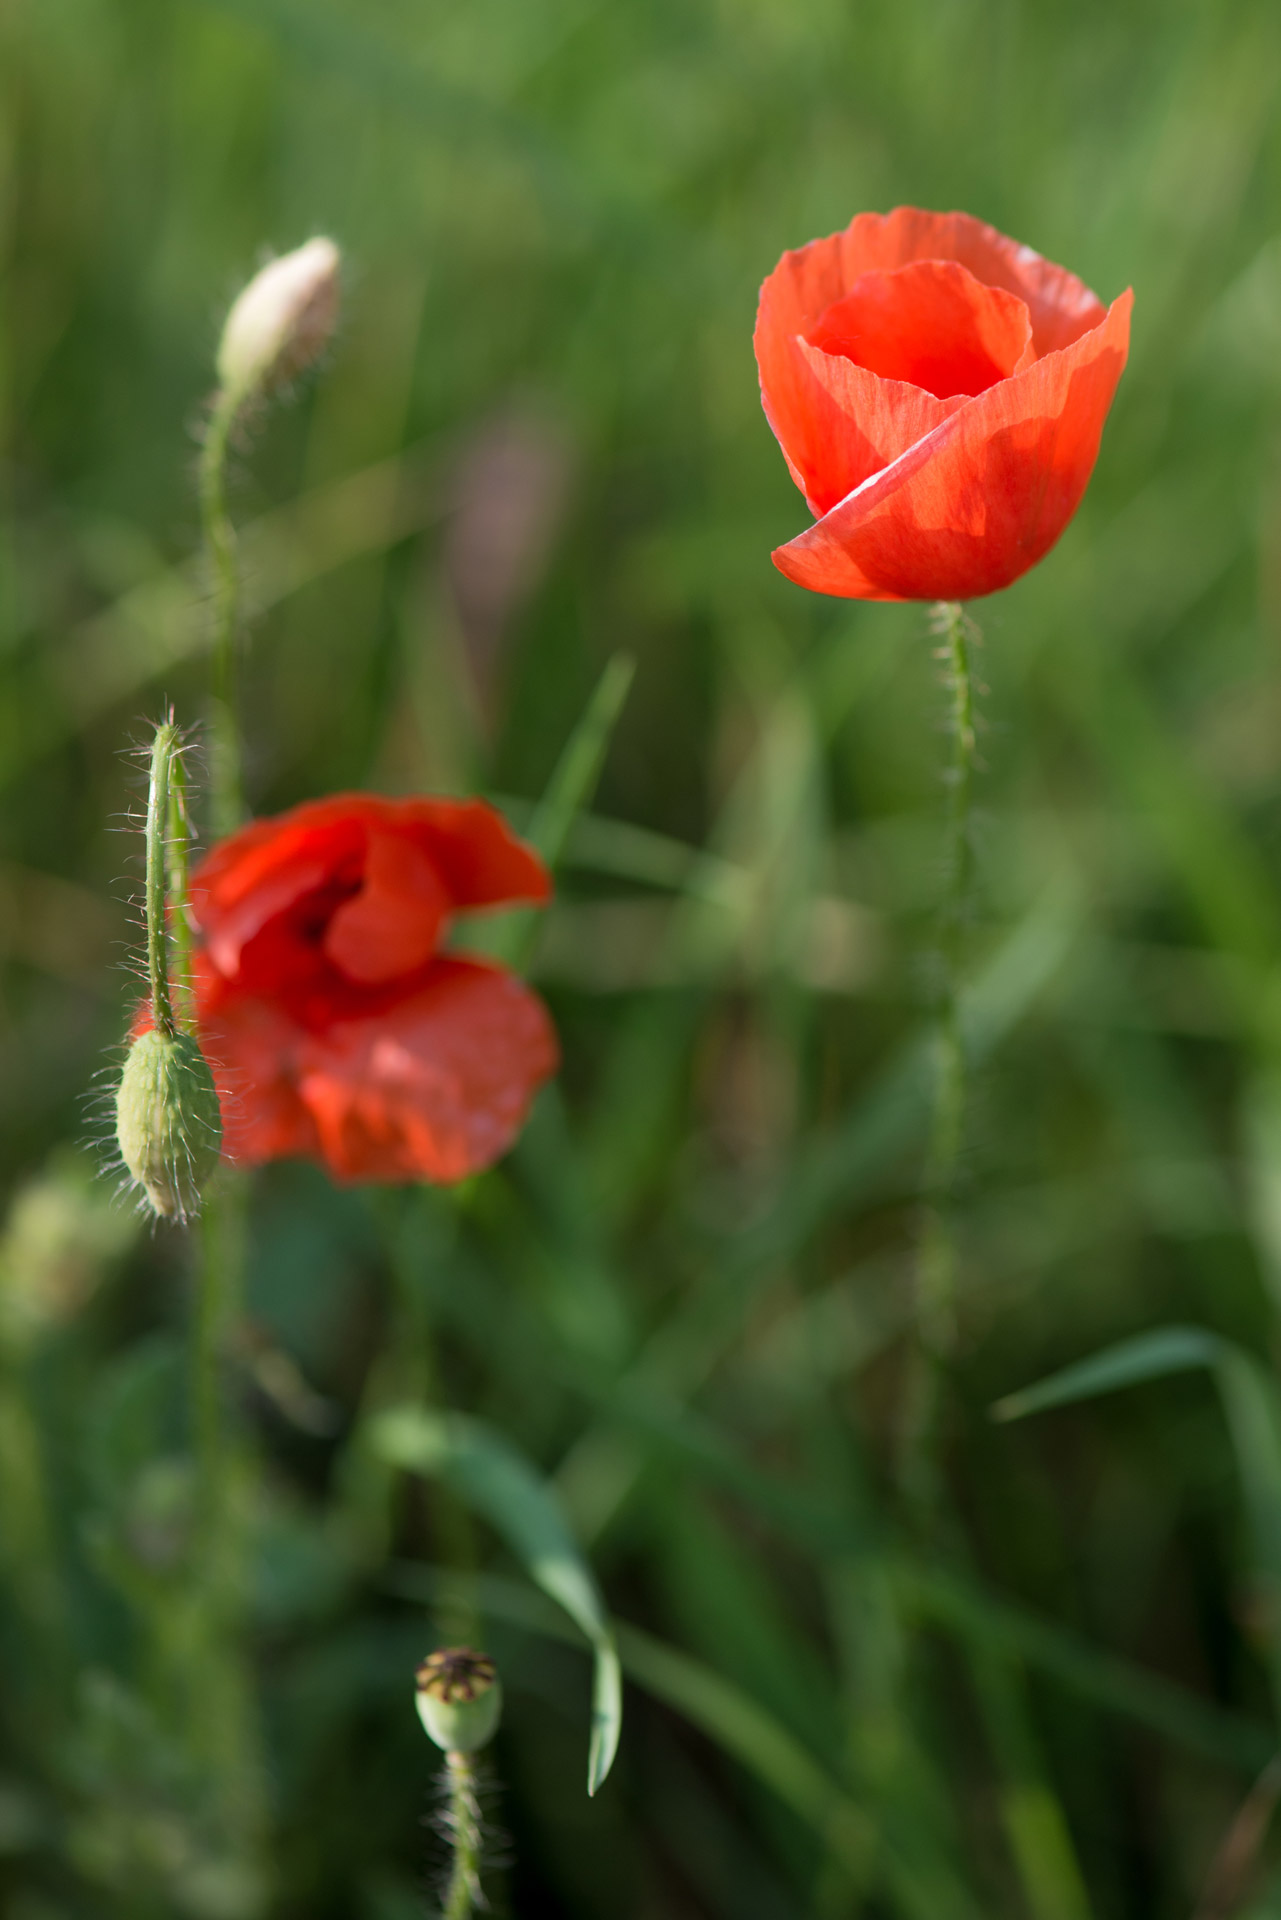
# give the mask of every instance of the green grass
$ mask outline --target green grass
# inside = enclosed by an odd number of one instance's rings
[[[508,1707],[494,1757],[513,1866],[493,1879],[498,1912],[608,1920],[1184,1920],[1277,1733],[1276,1366],[1281,1289],[1281,488],[1280,18],[1264,0],[917,0],[470,0],[15,0],[0,15],[0,1153],[9,1210],[0,1255],[0,1904],[16,1920],[403,1920],[422,1911],[433,1759],[412,1712],[413,1664],[442,1633],[481,1632],[501,1664]],[[484,790],[562,846],[559,892],[531,955],[562,1035],[566,1065],[507,1162],[457,1195],[342,1192],[293,1164],[253,1183],[245,1354],[233,1378],[253,1566],[243,1647],[208,1667],[190,1577],[184,1399],[192,1252],[176,1232],[147,1235],[96,1184],[87,1091],[126,1027],[140,862],[136,745],[168,696],[194,721],[207,697],[193,461],[221,313],[260,255],[332,231],[349,259],[344,324],[324,370],[242,455],[232,488],[257,616],[247,677],[248,789],[260,812],[337,788]],[[1106,298],[1135,286],[1135,341],[1088,498],[1058,550],[976,617],[983,629],[977,892],[964,1016],[974,1063],[962,1182],[960,1339],[943,1400],[944,1520],[923,1532],[895,1489],[927,1104],[926,1050],[945,737],[925,610],[811,600],[768,561],[808,518],[761,414],[750,342],[757,284],[782,249],[898,201],[970,209],[1077,271]],[[412,1484],[370,1444],[379,1410],[417,1397],[486,1422],[552,1493],[617,1622],[627,1706],[615,1772],[586,1799],[591,1649],[521,1572],[520,1535],[460,1483]],[[1217,1370],[1148,1377],[1002,1425],[991,1405],[1128,1339],[1182,1326]],[[1281,1839],[1265,1839],[1229,1909],[1258,1920],[1281,1910]],[[505,591],[484,506],[505,483],[529,537]],[[215,1738],[248,1681],[255,1761],[246,1771]]]

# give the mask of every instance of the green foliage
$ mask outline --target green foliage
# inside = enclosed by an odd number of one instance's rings
[[[568,1612],[594,1649],[595,1673],[588,1792],[595,1795],[609,1773],[617,1751],[622,1717],[621,1676],[613,1633],[597,1585],[575,1545],[554,1495],[501,1435],[465,1415],[434,1416],[413,1407],[392,1408],[378,1417],[368,1441],[389,1464],[429,1476],[440,1476],[491,1521],[525,1563],[532,1579]]]
[[[1281,377],[1281,19],[1265,0],[626,1],[22,0],[0,10],[0,1164],[0,1908],[18,1920],[400,1920],[420,1910],[432,1757],[413,1716],[413,1668],[433,1644],[473,1640],[495,1653],[505,1694],[494,1756],[513,1868],[484,1876],[500,1911],[622,1920],[1184,1919],[1278,1737],[1281,807],[1281,510],[1276,453]],[[325,231],[345,248],[345,312],[323,368],[233,456],[230,497],[244,567],[246,795],[260,813],[339,787],[491,792],[559,862],[550,912],[461,934],[525,959],[561,1030],[565,1069],[507,1162],[457,1193],[336,1191],[311,1167],[279,1165],[251,1186],[245,1309],[226,1330],[228,1530],[246,1549],[215,1593],[194,1581],[203,1522],[188,1373],[191,1243],[110,1210],[76,1158],[86,1087],[133,1017],[135,843],[112,830],[140,797],[122,753],[171,697],[184,722],[207,714],[209,608],[195,548],[195,443],[223,314],[261,254]],[[924,609],[816,602],[785,583],[767,557],[808,518],[761,413],[750,343],[756,287],[781,250],[897,200],[970,209],[1074,269],[1107,298],[1135,285],[1135,344],[1086,503],[1059,548],[979,620],[976,886],[961,1012],[972,1083],[959,1204],[959,1337],[940,1405],[942,1516],[926,1529],[898,1493],[899,1432],[924,1149],[945,710]],[[601,1793],[581,1792],[595,1643],[611,1712],[608,1619],[627,1685],[625,1735]],[[1233,1898],[1244,1915],[1277,1912],[1281,1843],[1261,1824]],[[555,1605],[528,1578],[554,1539]],[[376,1447],[409,1406],[414,1444]]]

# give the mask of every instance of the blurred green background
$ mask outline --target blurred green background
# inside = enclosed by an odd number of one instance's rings
[[[494,1762],[510,1867],[491,1876],[499,1913],[635,1920],[1068,1920],[1281,1914],[1281,1843],[1268,1840],[1281,1700],[1281,1342],[1281,464],[1281,18],[1266,0],[363,0],[0,0],[0,1151],[10,1214],[0,1247],[0,1885],[5,1915],[400,1920],[424,1912],[434,1760],[412,1716],[412,1665],[477,1602],[509,1696]],[[335,1192],[313,1168],[282,1165],[255,1181],[235,1394],[255,1465],[243,1492],[255,1549],[247,1646],[263,1754],[230,1839],[190,1729],[226,1682],[184,1638],[182,1364],[192,1254],[177,1232],[146,1233],[97,1181],[91,1089],[132,1006],[139,769],[126,755],[168,696],[198,721],[207,681],[192,468],[222,312],[262,256],[324,230],[346,250],[346,316],[323,373],[242,450],[233,492],[256,619],[246,695],[251,799],[264,812],[340,786],[489,791],[524,822],[612,654],[638,667],[591,812],[578,820],[532,967],[563,1033],[565,1068],[510,1160],[460,1194]],[[925,610],[811,600],[775,573],[768,554],[808,519],[760,410],[750,342],[757,286],[781,250],[900,201],[971,210],[1136,306],[1134,345],[1087,501],[1057,551],[1010,592],[973,610],[985,634],[959,1345],[944,1397],[946,1526],[921,1539],[894,1492],[921,1164],[945,713]],[[485,1416],[551,1478],[621,1622],[631,1680],[620,1763],[595,1802],[583,1795],[589,1667],[492,1536],[441,1493],[404,1486],[360,1444],[367,1414],[410,1392]],[[992,1423],[993,1401],[1119,1340],[1178,1324],[1218,1336],[1139,1350],[1148,1381],[1013,1425]],[[165,1719],[175,1674],[188,1694],[187,1735]]]

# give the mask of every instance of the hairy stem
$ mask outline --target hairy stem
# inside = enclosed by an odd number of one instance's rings
[[[201,1218],[191,1354],[191,1399],[197,1499],[197,1550],[193,1563],[199,1643],[189,1698],[193,1745],[209,1784],[209,1803],[232,1855],[256,1873],[264,1841],[265,1784],[250,1672],[245,1653],[246,1525],[246,1464],[228,1411],[225,1375],[228,1353],[240,1315],[244,1268],[245,1198],[243,1182],[227,1178],[209,1196]]]
[[[185,1031],[195,1032],[195,1010],[192,971],[192,929],[188,914],[189,878],[189,824],[186,771],[180,755],[171,756],[167,818],[166,883],[170,917],[168,929],[172,952],[172,976],[176,1023]]]
[[[240,824],[243,810],[240,745],[237,723],[237,648],[239,624],[239,586],[234,533],[226,502],[226,475],[230,438],[240,403],[225,390],[217,395],[202,449],[199,473],[200,510],[213,609],[212,666],[213,725],[211,783],[213,826],[216,837],[225,837]]]
[[[949,705],[950,758],[945,777],[944,886],[939,922],[933,1102],[924,1178],[924,1203],[916,1261],[916,1320],[918,1344],[908,1376],[901,1466],[904,1486],[924,1514],[936,1510],[938,1474],[934,1454],[941,1369],[955,1342],[957,1257],[954,1215],[955,1186],[963,1136],[966,1093],[966,1059],[960,1007],[961,978],[971,877],[970,813],[975,753],[974,697],[970,655],[972,632],[959,603],[943,603],[936,609],[935,624]]]
[[[145,834],[146,856],[145,907],[147,956],[152,1015],[157,1030],[171,1039],[178,1030],[171,1001],[166,913],[170,855],[167,844],[171,828],[171,781],[180,745],[179,734],[171,716],[156,729],[152,750]]]
[[[449,1799],[446,1819],[453,1857],[444,1910],[444,1920],[469,1920],[482,1898],[480,1878],[481,1846],[481,1825],[474,1755],[451,1750],[445,1757]]]
[[[970,815],[975,747],[975,730],[969,635],[962,606],[945,602],[938,611],[945,684],[949,695],[950,762],[947,771],[944,854],[945,889],[939,924],[939,965],[934,1102],[925,1178],[926,1209],[918,1263],[918,1308],[923,1341],[929,1350],[940,1357],[949,1352],[955,1337],[956,1251],[952,1208],[963,1129],[966,1087],[966,1062],[960,1015],[960,984],[971,874]]]
[[[243,1196],[239,1184],[229,1182],[209,1198],[202,1217],[195,1325],[193,1332],[192,1404],[195,1448],[207,1540],[213,1554],[220,1559],[224,1545],[226,1494],[229,1464],[225,1430],[222,1375],[225,1351],[239,1311],[243,1257]]]

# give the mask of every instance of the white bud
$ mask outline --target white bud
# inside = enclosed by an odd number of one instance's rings
[[[217,368],[224,391],[238,401],[269,394],[306,369],[320,356],[334,331],[339,301],[340,253],[333,240],[318,236],[295,250],[270,262],[250,281],[233,304],[225,322],[217,356]]]

